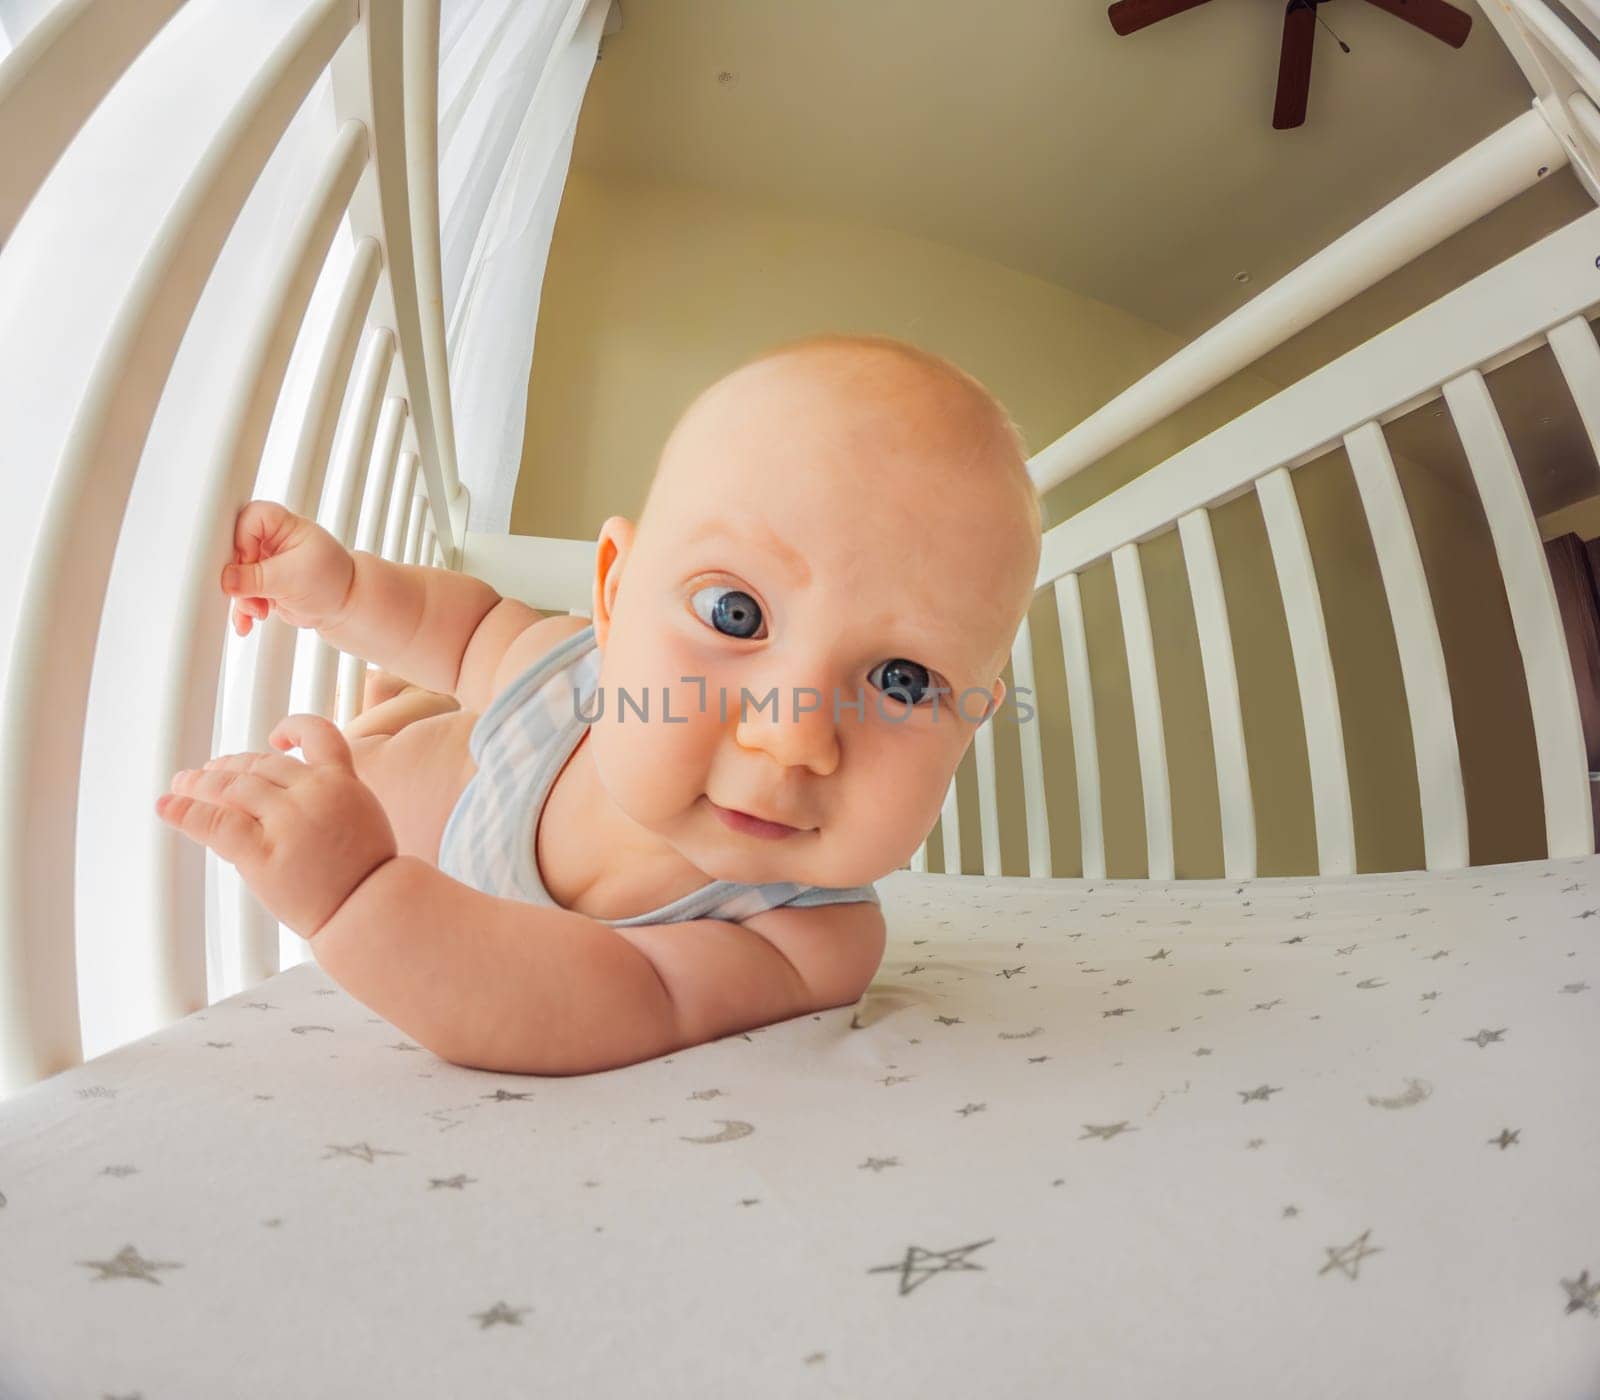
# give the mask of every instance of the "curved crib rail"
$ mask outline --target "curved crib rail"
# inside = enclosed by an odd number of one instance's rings
[[[275,271],[236,312],[243,355],[195,481],[206,539],[173,551],[172,570],[181,572],[178,666],[151,681],[164,688],[163,725],[143,751],[154,793],[176,769],[203,764],[215,733],[228,606],[214,583],[232,552],[232,520],[249,497],[308,301],[343,223],[350,258],[294,449],[285,505],[320,518],[350,546],[458,568],[468,501],[456,474],[441,312],[436,154],[437,0],[284,0],[249,6],[176,0],[65,0],[0,66],[0,327],[0,376],[31,412],[8,426],[7,458],[47,478],[30,538],[8,536],[0,571],[0,642],[5,648],[0,697],[0,1094],[81,1060],[74,940],[75,833],[90,679],[109,577],[141,453],[187,327],[238,216],[295,112],[325,73],[331,78],[337,126],[279,254]],[[151,1024],[162,1024],[206,1004],[204,852],[169,830],[154,834],[154,906],[128,920],[157,976],[129,992]],[[248,686],[248,740],[258,748],[287,703],[296,634],[275,622],[261,629]],[[277,925],[245,891],[240,911],[246,979],[277,970]],[[333,717],[335,655],[323,644],[313,680],[318,710]],[[362,663],[347,657],[339,712],[349,713]],[[331,456],[343,485],[339,500],[324,500]]]
[[[1469,864],[1466,802],[1444,655],[1418,547],[1381,425],[1442,396],[1465,451],[1491,530],[1531,702],[1550,856],[1591,854],[1595,848],[1587,759],[1566,639],[1529,500],[1483,375],[1548,343],[1600,457],[1600,355],[1587,316],[1600,302],[1600,212],[1583,217],[1266,401],[1047,532],[1036,588],[1055,590],[1071,725],[1084,878],[1106,877],[1101,777],[1079,575],[1097,561],[1112,560],[1131,690],[1150,879],[1173,879],[1172,812],[1162,711],[1139,546],[1173,529],[1179,533],[1199,643],[1215,756],[1225,876],[1244,879],[1257,873],[1256,824],[1234,650],[1208,511],[1250,490],[1258,497],[1287,620],[1311,777],[1319,874],[1356,870],[1355,835],[1339,699],[1317,580],[1291,473],[1342,446],[1355,475],[1398,648],[1421,799],[1426,867],[1437,870]],[[1188,345],[1034,457],[1028,467],[1041,492],[1092,465],[1424,251],[1569,162],[1586,190],[1600,201],[1600,59],[1543,0],[1506,0],[1485,9],[1534,89],[1533,108],[1374,214]],[[1041,745],[1036,724],[1019,726],[1028,876],[1053,875]],[[1002,874],[992,717],[974,736],[983,875]],[[957,781],[952,780],[938,823],[945,872],[963,874]],[[1012,649],[1013,688],[1035,689],[1032,637],[1025,620]],[[932,831],[909,864],[927,870]]]
[[[1078,578],[1088,566],[1112,559],[1133,695],[1151,878],[1172,878],[1171,815],[1162,722],[1140,563],[1141,545],[1177,529],[1192,593],[1214,741],[1227,877],[1255,874],[1255,823],[1236,670],[1209,511],[1249,491],[1259,499],[1286,614],[1311,771],[1319,873],[1340,875],[1356,869],[1350,790],[1338,697],[1317,580],[1293,483],[1294,470],[1341,446],[1348,454],[1371,535],[1396,640],[1418,771],[1427,868],[1453,868],[1468,864],[1466,805],[1448,678],[1426,577],[1382,425],[1442,396],[1463,448],[1487,518],[1510,608],[1532,710],[1550,856],[1589,854],[1595,850],[1586,755],[1566,638],[1536,522],[1509,442],[1483,376],[1495,368],[1548,344],[1600,456],[1600,352],[1587,316],[1600,306],[1600,209],[1568,225],[1247,412],[1046,533],[1037,586],[1056,590],[1075,751],[1085,877],[1104,877],[1100,778]],[[1029,875],[1049,876],[1048,824],[1040,803],[1028,803]],[[976,751],[985,826],[996,824],[992,742]],[[1028,686],[1035,669],[1026,628],[1013,649],[1013,676]],[[984,874],[1000,874],[991,841],[985,841]],[[959,873],[958,845],[945,845],[947,869]],[[1024,762],[1038,765],[1037,751],[1024,748]]]

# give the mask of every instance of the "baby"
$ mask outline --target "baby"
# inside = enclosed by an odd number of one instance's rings
[[[460,573],[352,554],[318,526],[267,502],[251,502],[236,522],[236,562],[222,574],[240,632],[274,612],[416,686],[362,713],[343,733],[315,715],[291,715],[272,732],[277,753],[229,755],[177,779],[160,815],[237,865],[244,881],[350,993],[440,1056],[468,1066],[531,1074],[591,1073],[858,999],[878,971],[886,928],[871,882],[905,864],[927,836],[976,727],[1005,700],[1001,671],[1034,591],[1041,518],[1017,428],[983,387],[948,362],[885,336],[816,336],[766,353],[712,385],[686,411],[668,438],[638,524],[612,516],[599,531],[591,620],[539,613]]]

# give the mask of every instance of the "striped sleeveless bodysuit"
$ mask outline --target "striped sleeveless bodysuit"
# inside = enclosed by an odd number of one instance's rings
[[[478,769],[459,797],[441,837],[438,867],[447,874],[487,894],[558,908],[542,883],[534,856],[535,825],[557,775],[581,739],[584,722],[577,711],[592,715],[601,657],[592,625],[560,642],[503,690],[473,726],[468,745]],[[621,927],[714,918],[736,922],[773,908],[880,900],[873,885],[836,888],[789,882],[755,884],[718,880],[643,915],[598,921]]]

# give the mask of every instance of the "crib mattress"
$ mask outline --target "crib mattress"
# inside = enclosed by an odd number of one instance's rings
[[[895,1395],[1594,1397],[1600,1389],[1600,862],[1586,858],[1422,876],[1104,885],[898,873],[880,883],[891,943],[863,1001],[604,1074],[551,1080],[464,1070],[415,1046],[308,964],[0,1103],[0,1394],[38,1396]]]

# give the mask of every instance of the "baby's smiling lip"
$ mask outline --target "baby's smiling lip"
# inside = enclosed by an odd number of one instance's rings
[[[744,810],[724,807],[717,803],[706,794],[705,801],[725,824],[739,831],[772,839],[803,833],[812,829],[797,827],[787,823],[772,821]]]

